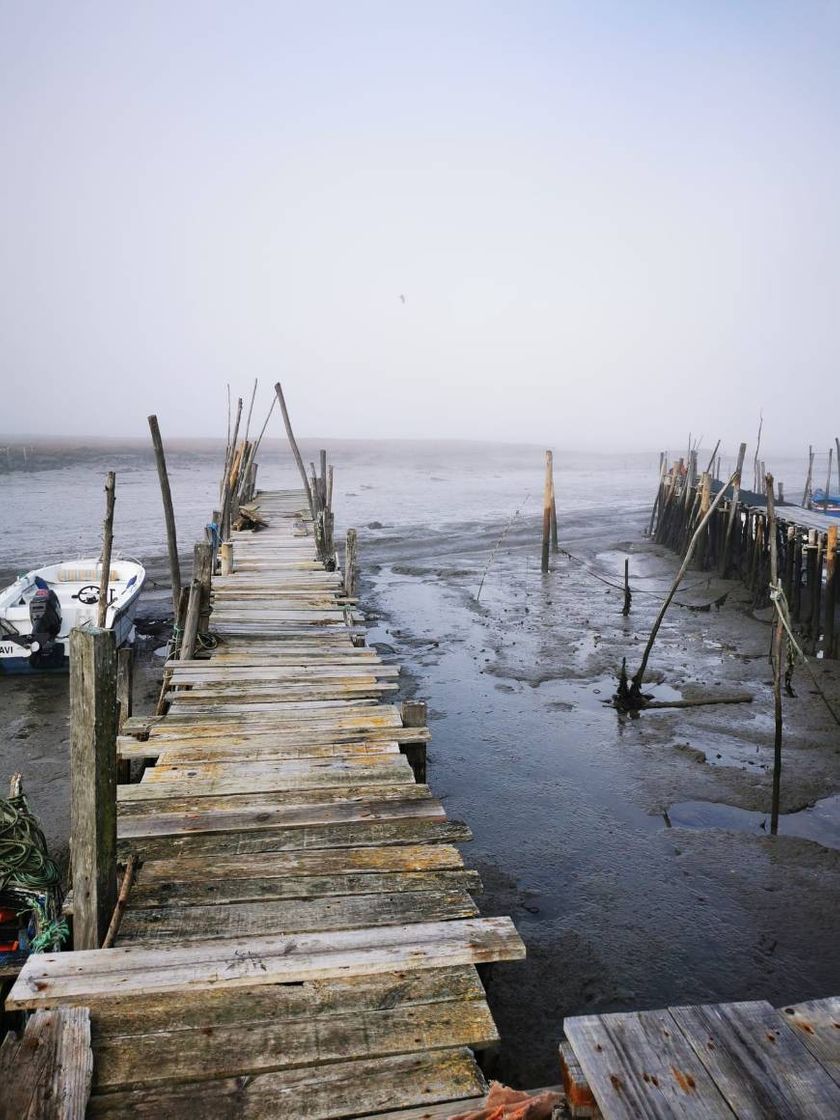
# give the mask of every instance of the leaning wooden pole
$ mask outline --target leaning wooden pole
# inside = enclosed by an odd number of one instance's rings
[[[728,486],[734,484],[737,475],[733,474],[726,486],[722,487],[718,492],[705,515],[700,521],[695,530],[676,578],[657,616],[646,646],[640,666],[632,679],[631,696],[637,700],[641,694],[641,686],[654,642],[668,607],[673,599],[692,559],[697,543],[707,524],[722,500]]]
[[[117,658],[114,631],[91,627],[72,631],[70,637],[71,767],[71,861],[74,905],[73,950],[99,949],[104,939],[117,897],[116,852],[116,816]]]
[[[302,457],[295,439],[288,412],[281,384],[279,381],[275,386],[276,397],[280,405],[287,437],[302,479],[311,514],[314,521],[316,512],[312,492]]]
[[[551,508],[553,484],[553,454],[551,450],[545,450],[545,470],[543,516],[542,550],[541,557],[541,569],[542,573],[548,573],[549,567],[551,532]]]
[[[772,785],[771,821],[770,830],[772,835],[776,835],[778,831],[780,800],[780,785],[782,758],[782,689],[784,628],[781,615],[781,605],[776,601],[771,651],[771,657],[773,670],[774,712],[774,763]],[[776,593],[781,591],[778,575],[778,559],[774,488],[774,482],[772,474],[767,474],[765,479],[767,494],[768,531],[770,543],[770,571],[771,589]]]
[[[735,520],[737,515],[743,466],[747,447],[746,443],[740,443],[736,467],[733,477],[731,502],[728,514],[725,536],[720,565],[720,575],[726,577],[728,568],[732,534]],[[725,492],[725,486],[721,492]]]
[[[150,415],[148,419],[159,477],[166,525],[168,555],[172,587],[173,613],[177,615],[181,586],[181,579],[177,543],[175,519],[163,445],[156,415]]]
[[[115,498],[115,474],[112,470],[107,475],[105,486],[106,498],[106,512],[103,527],[103,547],[101,557],[101,569],[97,624],[101,628],[105,628],[108,605],[108,597],[113,537],[113,529]]]

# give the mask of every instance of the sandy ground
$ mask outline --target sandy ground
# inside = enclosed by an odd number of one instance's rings
[[[386,525],[361,532],[362,596],[372,618],[370,641],[403,666],[402,693],[429,698],[432,735],[428,780],[451,816],[469,822],[475,838],[463,851],[483,879],[482,912],[512,915],[528,947],[526,962],[493,966],[488,991],[503,1040],[488,1069],[513,1084],[534,1085],[557,1081],[556,1047],[566,1014],[760,996],[778,1004],[840,991],[840,941],[835,932],[840,892],[840,738],[837,725],[803,669],[796,672],[796,699],[786,699],[782,829],[811,836],[768,836],[772,724],[767,617],[753,617],[743,588],[690,572],[680,602],[701,606],[730,591],[724,607],[704,613],[673,607],[651,660],[652,691],[662,698],[746,689],[755,696],[752,704],[645,712],[638,720],[620,718],[608,703],[623,656],[634,670],[657,608],[677,567],[675,558],[645,541],[646,510],[628,514],[562,518],[560,543],[577,558],[556,557],[549,576],[540,575],[536,525],[516,523],[498,550],[478,603],[474,595],[499,531],[476,525],[395,533]],[[67,678],[0,680],[1,742],[6,772],[19,769],[54,850],[65,851],[69,824]],[[157,698],[159,663],[155,637],[142,642],[134,710],[147,710]],[[167,612],[164,567],[162,559],[149,566],[158,585],[143,596],[144,629]],[[820,686],[840,713],[840,676],[836,664],[813,663]],[[627,554],[636,591],[629,619],[621,616],[622,593],[594,576],[619,584]]]

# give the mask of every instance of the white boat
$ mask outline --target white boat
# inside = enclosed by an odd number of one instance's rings
[[[101,586],[102,568],[99,559],[83,558],[47,565],[24,574],[0,593],[0,674],[58,671],[68,671],[69,635],[74,628],[88,624],[97,625]],[[111,562],[108,585],[108,604],[104,626],[115,631],[117,647],[132,641],[137,603],[146,576],[145,569],[138,561],[117,558]]]

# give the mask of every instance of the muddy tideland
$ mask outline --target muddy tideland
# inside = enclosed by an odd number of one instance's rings
[[[345,448],[337,462],[339,516],[359,529],[363,604],[371,621],[369,640],[402,667],[402,695],[428,698],[430,710],[429,782],[452,818],[466,820],[475,835],[463,855],[483,876],[482,912],[512,915],[528,947],[525,962],[493,966],[488,992],[503,1040],[489,1071],[514,1084],[534,1086],[558,1080],[556,1049],[565,1015],[696,1002],[763,997],[777,1004],[840,992],[840,939],[837,935],[840,858],[840,695],[838,663],[815,661],[794,673],[795,697],[785,699],[781,835],[769,836],[773,728],[768,616],[754,615],[743,587],[691,571],[668,614],[650,661],[649,690],[662,699],[749,691],[750,704],[644,711],[638,719],[621,718],[609,704],[623,657],[634,672],[656,613],[677,569],[679,559],[646,541],[644,495],[655,490],[655,462],[610,464],[580,475],[571,493],[571,465],[563,467],[559,553],[548,576],[540,574],[537,502],[508,522],[526,486],[541,486],[541,452],[529,449],[430,450],[402,445],[386,448]],[[54,850],[66,850],[69,823],[67,678],[0,679],[0,745],[6,773],[19,769]],[[142,603],[141,669],[135,687],[135,710],[150,710],[159,688],[162,619],[169,605],[159,528]],[[101,487],[81,464],[75,486],[96,490],[83,517],[61,511],[75,474],[47,512],[56,489],[49,479],[17,480],[21,510],[35,509],[72,544],[76,524],[97,525]],[[153,465],[125,463],[122,489],[123,541],[151,540],[160,514]],[[190,543],[215,495],[218,462],[208,453],[206,469],[192,456],[174,462],[176,500],[194,521],[181,539]],[[260,466],[264,485],[295,485],[293,470],[277,451],[277,468]],[[633,594],[630,617],[622,617],[624,559],[629,556]],[[15,545],[15,559],[37,558],[35,535]]]
[[[769,836],[773,721],[769,617],[751,612],[749,593],[739,584],[690,571],[659,635],[651,661],[648,691],[662,699],[749,691],[752,704],[645,711],[638,719],[621,718],[609,704],[623,656],[633,672],[679,560],[644,539],[648,510],[615,514],[591,511],[560,523],[561,547],[547,576],[540,574],[539,525],[515,523],[496,554],[477,602],[476,593],[498,533],[477,524],[452,532],[368,530],[362,551],[363,600],[380,615],[368,639],[402,663],[406,690],[430,701],[429,781],[453,818],[468,821],[475,838],[463,851],[485,882],[479,903],[484,914],[511,913],[528,947],[527,960],[493,967],[488,990],[503,1041],[489,1068],[502,1079],[525,1085],[549,1084],[557,1078],[556,1048],[565,1015],[763,997],[776,1004],[840,991],[840,938],[836,937],[840,891],[840,672],[836,663],[817,661],[795,673],[795,698],[786,698],[780,836]],[[622,617],[624,560],[629,555],[633,593],[631,615]],[[695,611],[716,601],[726,591],[724,606]]]

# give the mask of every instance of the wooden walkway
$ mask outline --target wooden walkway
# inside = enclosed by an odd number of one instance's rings
[[[568,1042],[561,1049],[565,1057],[566,1083],[570,1103],[581,1093],[577,1064],[604,1120],[676,1120],[821,1120],[840,1116],[840,997],[775,1009],[764,1001],[681,1007],[660,1010],[569,1018],[563,1024]],[[593,1115],[588,1107],[578,1114]]]
[[[135,852],[141,863],[114,948],[30,957],[6,1003],[21,1010],[80,1005],[90,1009],[94,1063],[90,1117],[298,1117],[315,1120],[412,1109],[446,1101],[468,1102],[484,1093],[485,1083],[472,1052],[498,1040],[475,965],[524,956],[524,948],[509,918],[480,919],[472,895],[481,885],[453,844],[470,838],[466,826],[450,820],[425,784],[418,784],[402,747],[428,737],[425,728],[404,727],[400,707],[386,702],[398,672],[353,638],[361,620],[343,595],[342,578],[317,561],[303,492],[273,492],[256,499],[269,527],[258,533],[234,534],[234,574],[214,578],[211,626],[222,642],[208,659],[171,662],[170,707],[165,717],[147,722],[149,738],[120,737],[120,757],[153,759],[138,783],[118,787],[119,841],[123,857]]]

